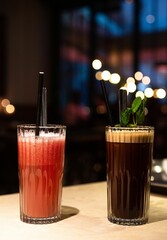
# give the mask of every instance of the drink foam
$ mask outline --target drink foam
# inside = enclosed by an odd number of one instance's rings
[[[147,127],[139,128],[125,128],[118,127],[120,128],[112,127],[107,127],[106,130],[106,141],[109,142],[135,143],[152,143],[154,138],[154,129],[151,127],[145,128]]]

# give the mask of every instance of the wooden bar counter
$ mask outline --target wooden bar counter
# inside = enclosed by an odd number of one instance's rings
[[[62,213],[62,218],[59,222],[42,225],[35,225],[21,222],[19,215],[19,194],[0,195],[0,240],[54,240],[58,239],[65,240],[67,239],[76,240],[88,239],[93,240],[106,240],[110,239],[119,240],[140,240],[167,240],[167,196],[156,194],[151,194],[150,217],[148,224],[137,226],[125,226],[114,224],[108,221],[107,216],[106,182],[100,182],[96,183],[92,183],[72,186],[64,187],[63,190]]]

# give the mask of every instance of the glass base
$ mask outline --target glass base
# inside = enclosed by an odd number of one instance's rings
[[[113,217],[107,219],[109,220],[109,221],[116,224],[123,225],[131,226],[140,225],[146,224],[148,221],[148,219],[147,218],[131,219],[124,219]]]
[[[39,218],[35,218],[27,216],[23,214],[23,215],[20,216],[20,220],[23,222],[31,224],[48,224],[57,222],[61,219],[60,218],[56,216],[54,217]]]

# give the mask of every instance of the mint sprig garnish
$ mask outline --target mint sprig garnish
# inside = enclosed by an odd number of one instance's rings
[[[128,126],[129,127],[135,127],[135,126],[143,124],[145,117],[145,106],[147,98],[145,96],[143,99],[140,97],[138,97],[134,99],[131,105],[131,107],[127,107],[126,109],[122,111],[120,121],[120,125],[124,127]]]

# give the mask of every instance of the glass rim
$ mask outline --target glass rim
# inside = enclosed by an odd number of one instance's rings
[[[20,128],[34,129],[38,129],[36,128],[41,129],[50,129],[54,128],[61,129],[66,129],[66,125],[56,124],[48,124],[43,126],[39,125],[41,126],[37,126],[36,124],[18,124],[17,127],[17,129]]]
[[[119,130],[123,131],[124,130],[128,131],[139,130],[154,130],[154,127],[153,126],[141,125],[136,126],[132,127],[128,126],[127,127],[123,126],[114,126],[108,125],[104,127],[106,128],[104,129],[109,130]]]

